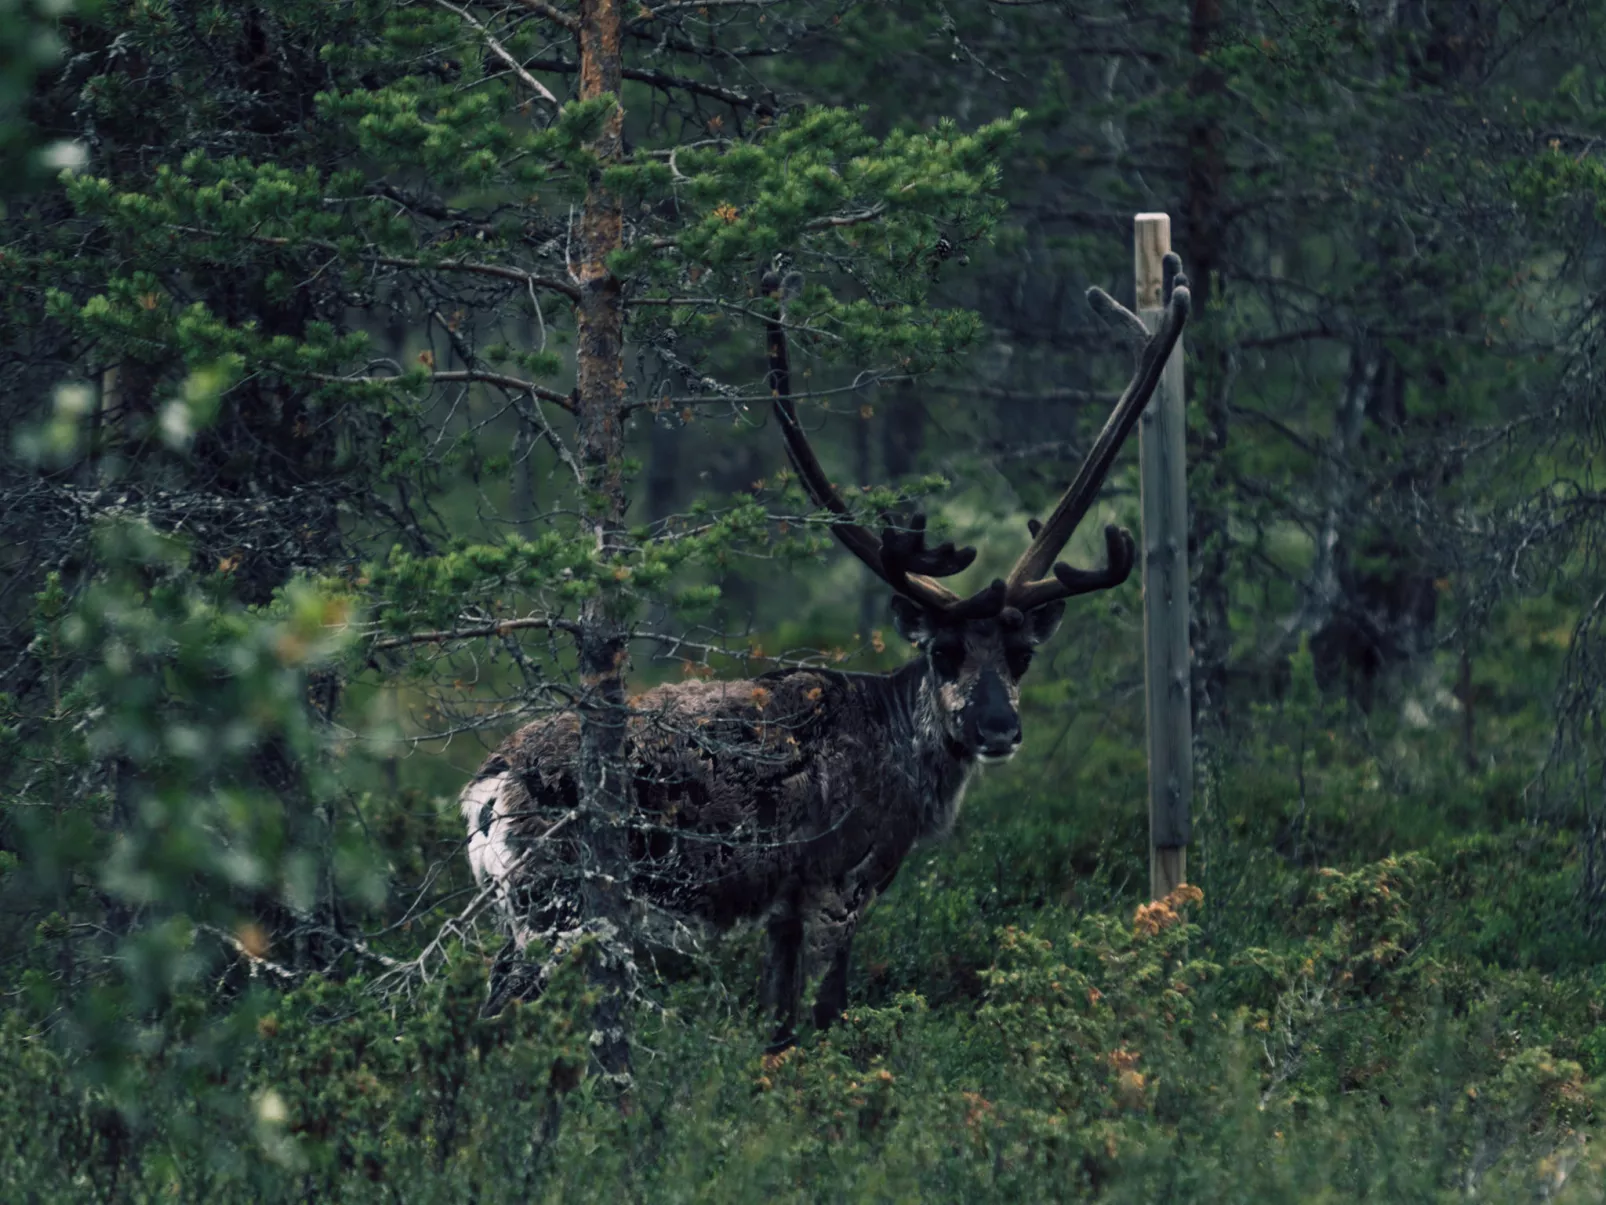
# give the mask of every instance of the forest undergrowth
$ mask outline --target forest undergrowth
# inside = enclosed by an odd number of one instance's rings
[[[227,983],[196,978],[164,1003],[165,1021],[97,1076],[93,1032],[82,1035],[76,1065],[48,1035],[49,995],[7,1014],[0,1040],[0,1175],[10,1200],[662,1201],[843,1200],[1598,1200],[1606,1170],[1592,1136],[1606,1072],[1606,987],[1601,944],[1579,904],[1576,838],[1531,810],[1535,708],[1491,687],[1479,770],[1467,770],[1457,722],[1420,729],[1325,702],[1297,657],[1292,681],[1209,766],[1189,887],[1147,902],[1142,767],[1131,707],[1089,708],[1045,673],[1029,711],[1028,753],[982,777],[950,842],[915,853],[860,935],[849,1015],[782,1054],[767,1054],[756,999],[760,935],[740,933],[711,947],[706,961],[655,965],[638,1012],[636,1083],[624,1106],[587,1075],[585,975],[573,966],[542,999],[481,1020],[490,950],[455,945],[411,994],[377,992],[372,973],[284,982],[242,956]],[[410,790],[387,807],[363,800],[373,830],[412,843],[454,840],[451,797]],[[441,917],[419,916],[388,948],[415,951]],[[67,941],[44,923],[29,943],[41,968]]]

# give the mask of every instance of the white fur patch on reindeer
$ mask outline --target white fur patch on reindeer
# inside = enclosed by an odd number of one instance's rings
[[[508,841],[511,827],[507,818],[497,806],[510,776],[506,773],[483,778],[471,783],[460,795],[460,809],[469,828],[468,857],[477,882],[483,884],[490,880],[504,884],[515,863],[515,854]]]

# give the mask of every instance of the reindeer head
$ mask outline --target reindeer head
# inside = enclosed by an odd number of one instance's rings
[[[897,595],[891,601],[896,630],[919,649],[927,664],[926,685],[949,742],[965,756],[986,762],[1008,759],[1017,751],[1023,735],[1018,711],[1019,687],[1037,648],[1058,630],[1067,597],[1118,586],[1128,578],[1135,560],[1135,545],[1129,531],[1112,525],[1105,528],[1107,556],[1105,569],[1087,572],[1059,564],[1052,590],[1032,592],[1000,580],[968,599],[953,602]],[[975,551],[944,545],[926,554],[932,561],[972,559]],[[919,534],[923,525],[918,516],[908,532],[892,535],[891,543]],[[888,535],[883,535],[883,565],[888,560]],[[1034,546],[1043,529],[1033,520]]]
[[[1138,350],[1135,372],[1090,451],[1046,522],[1030,521],[1031,542],[1008,575],[964,598],[937,580],[960,573],[975,560],[976,550],[945,543],[928,549],[923,514],[901,526],[889,522],[878,537],[852,520],[851,511],[827,477],[799,422],[791,392],[784,310],[767,324],[770,382],[776,415],[792,462],[814,503],[840,517],[831,527],[838,539],[896,592],[892,608],[899,633],[918,646],[927,663],[926,689],[932,693],[947,737],[967,759],[996,760],[1011,756],[1020,745],[1019,686],[1036,646],[1054,634],[1069,597],[1119,586],[1131,575],[1136,545],[1126,529],[1106,527],[1107,561],[1103,570],[1083,570],[1055,561],[1093,502],[1119,450],[1154,391],[1189,315],[1190,295],[1177,256],[1165,256],[1164,315],[1152,337],[1141,320],[1100,289],[1089,290],[1091,306]],[[764,282],[779,304],[788,293],[774,272]]]
[[[1057,628],[1064,611],[1064,601],[1050,602],[1024,615],[1007,609],[996,618],[955,618],[927,609],[902,596],[892,598],[894,622],[901,636],[917,646],[927,665],[924,686],[950,745],[966,757],[988,762],[1011,758],[1021,743],[1022,733],[1018,707],[1020,682],[1030,664],[1035,647],[1049,638]]]

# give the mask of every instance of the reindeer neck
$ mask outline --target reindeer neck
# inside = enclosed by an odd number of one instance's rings
[[[936,694],[926,658],[918,657],[890,674],[853,676],[865,700],[870,721],[882,730],[880,743],[885,754],[875,759],[873,772],[883,805],[909,810],[922,839],[945,834],[954,823],[974,763],[947,736],[938,714]]]

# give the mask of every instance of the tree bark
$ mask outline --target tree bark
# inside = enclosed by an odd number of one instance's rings
[[[594,1011],[592,1049],[600,1070],[624,1089],[631,1074],[626,1012],[633,968],[630,958],[627,836],[628,786],[622,773],[627,711],[624,677],[628,655],[628,630],[618,597],[605,589],[584,602],[579,613],[578,659],[581,678],[579,800],[588,858],[579,889],[583,913],[597,940],[588,969],[599,997]],[[622,246],[621,203],[602,184],[602,166],[621,157],[623,112],[616,107],[590,145],[599,162],[589,178],[581,219],[577,309],[577,452],[588,486],[581,505],[603,561],[617,557],[624,530],[624,433],[626,386],[623,358],[624,311],[621,281],[609,270],[608,257]],[[580,99],[620,95],[622,16],[618,0],[582,0],[579,11]]]

